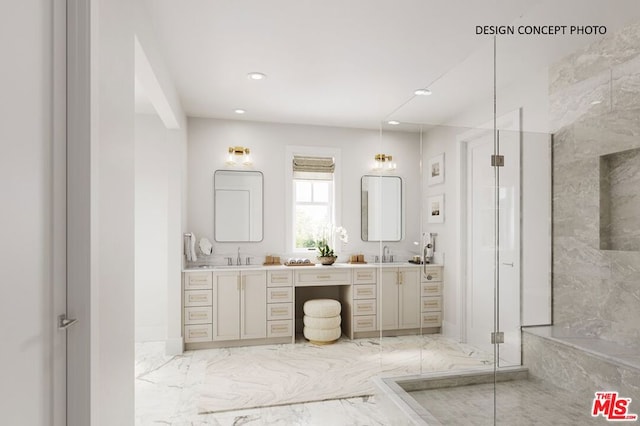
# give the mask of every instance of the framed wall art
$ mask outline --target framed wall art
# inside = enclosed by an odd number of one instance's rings
[[[427,198],[427,205],[428,223],[444,223],[444,194],[432,196]]]
[[[445,170],[444,163],[444,153],[429,159],[427,167],[427,181],[428,185],[433,185],[440,184],[444,183],[444,174]]]

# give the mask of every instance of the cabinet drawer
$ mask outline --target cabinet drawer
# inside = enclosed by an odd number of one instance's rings
[[[192,290],[190,291],[184,291],[184,304],[186,307],[205,306],[212,306],[212,290]]]
[[[441,325],[441,312],[430,312],[426,313],[422,313],[422,327],[440,327]]]
[[[441,282],[425,282],[421,284],[421,296],[425,297],[428,296],[441,296]]]
[[[197,290],[212,289],[212,272],[191,272],[185,274],[184,290]]]
[[[292,302],[293,298],[293,287],[276,287],[272,288],[267,288],[267,303],[279,303]]]
[[[273,287],[292,286],[293,282],[293,271],[288,271],[267,271],[267,287]]]
[[[201,324],[212,323],[212,307],[188,307],[184,309],[184,324]]]
[[[376,315],[376,299],[364,299],[362,300],[355,300],[353,303],[353,315],[357,316],[360,315]]]
[[[316,267],[311,270],[295,271],[295,286],[312,286],[335,285],[344,285],[351,284],[351,275],[352,271],[349,269],[338,270],[334,269],[330,270],[324,270],[324,268]]]
[[[376,298],[376,284],[364,284],[359,285],[353,285],[353,299],[369,299]]]
[[[361,316],[353,317],[353,328],[354,332],[373,331],[377,330],[376,323],[376,315],[369,315],[367,316]]]
[[[441,297],[437,296],[435,297],[422,297],[422,307],[421,312],[442,311]]]
[[[267,326],[267,338],[276,337],[292,337],[292,320],[282,320],[280,321],[268,321]]]
[[[292,303],[278,303],[274,304],[267,304],[267,320],[271,321],[272,320],[281,320],[292,319]]]
[[[423,276],[423,280],[430,281],[442,281],[442,267],[440,266],[426,266],[425,269]]]
[[[189,325],[184,327],[184,337],[186,343],[201,342],[207,342],[212,340],[212,324],[206,325]]]
[[[372,268],[373,269],[365,269],[355,268],[353,271],[353,284],[375,284],[377,281],[377,270]]]

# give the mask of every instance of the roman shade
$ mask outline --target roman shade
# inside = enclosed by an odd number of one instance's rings
[[[292,163],[293,171],[293,179],[332,180],[335,168],[335,161],[333,157],[294,156]]]

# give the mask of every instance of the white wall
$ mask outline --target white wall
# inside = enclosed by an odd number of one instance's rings
[[[54,34],[52,1],[27,0],[21,2],[4,4],[0,20],[0,50],[2,54],[2,78],[0,82],[0,144],[2,148],[0,159],[0,191],[2,202],[0,213],[0,335],[2,339],[0,394],[0,411],[3,424],[24,425],[64,425],[64,411],[60,412],[55,404],[60,401],[58,392],[64,393],[64,383],[58,383],[59,354],[57,347],[64,347],[64,336],[55,329],[55,317],[64,307],[55,304],[60,286],[64,287],[64,276],[54,275],[58,269],[55,259],[61,256],[64,265],[64,243],[61,247],[55,239],[61,229],[64,237],[64,210],[62,210],[62,221],[58,221],[56,205],[60,199],[54,197],[54,190],[58,188],[60,172],[64,191],[64,170],[58,161],[61,147],[64,159],[64,145],[58,145],[53,136],[54,131],[52,100],[55,84],[61,83],[53,71],[52,39]],[[64,378],[64,358],[61,370]],[[64,84],[59,89],[64,93]]]
[[[265,254],[289,255],[286,251],[285,224],[285,168],[291,166],[285,163],[285,147],[290,146],[318,146],[333,147],[341,149],[342,215],[335,224],[345,226],[349,234],[349,244],[344,246],[339,261],[347,260],[348,254],[363,253],[373,255],[379,253],[380,243],[363,242],[360,237],[360,180],[362,175],[370,173],[374,155],[380,152],[391,154],[398,165],[398,174],[404,178],[406,201],[406,235],[403,241],[398,243],[388,243],[392,252],[403,257],[418,250],[411,242],[419,240],[420,225],[419,210],[419,137],[416,133],[385,132],[383,139],[378,131],[355,129],[196,118],[189,118],[188,184],[188,231],[194,232],[198,238],[205,236],[214,242],[214,262],[222,263],[225,255],[234,255],[239,246],[243,256],[252,255],[256,257],[255,262],[260,262]],[[264,172],[265,229],[263,241],[258,243],[215,243],[213,228],[213,175],[215,170],[224,168],[228,147],[233,145],[250,146],[255,169]]]
[[[129,0],[91,0],[91,148],[91,284],[90,288],[91,320],[91,390],[90,420],[92,425],[132,425],[134,417],[134,391],[133,387],[134,365],[134,114],[133,102],[134,78],[133,11]]]
[[[168,240],[167,251],[167,298],[166,313],[167,317],[166,340],[166,354],[171,355],[182,353],[183,348],[182,329],[182,287],[181,283],[183,263],[182,259],[183,247],[183,234],[186,228],[187,180],[186,172],[187,150],[187,130],[186,119],[183,115],[180,121],[180,129],[168,130],[166,134],[169,141],[167,148],[167,156],[169,160],[167,171],[168,188],[167,199],[167,236]]]
[[[182,238],[186,208],[186,144],[187,138],[186,119],[170,74],[163,59],[161,47],[155,35],[144,3],[139,1],[135,3],[134,29],[138,44],[136,55],[136,77],[146,90],[154,92],[151,100],[160,117],[153,115],[136,117],[136,341],[165,340],[167,354],[182,353],[181,300]]]
[[[460,300],[460,260],[458,254],[460,242],[457,232],[457,223],[460,212],[457,194],[459,178],[459,169],[456,164],[457,146],[455,136],[469,129],[454,127],[439,126],[429,130],[424,137],[423,152],[423,164],[428,164],[428,160],[444,152],[445,174],[444,183],[439,185],[427,186],[427,173],[424,174],[424,189],[422,198],[423,220],[423,231],[427,233],[437,233],[436,242],[435,263],[444,263],[443,274],[443,334],[452,337],[459,338],[459,328],[461,311]],[[427,223],[427,216],[428,208],[427,201],[430,196],[444,194],[444,201],[445,219],[443,223]]]
[[[179,308],[181,297],[179,293],[181,280],[182,228],[182,209],[181,202],[183,160],[186,156],[186,129],[168,130],[158,116],[151,114],[136,114],[135,125],[135,281],[135,337],[137,342],[152,341],[167,341],[167,353],[173,354],[181,352],[180,325],[181,314]],[[171,332],[170,328],[177,323],[178,332],[170,338]],[[177,299],[178,311],[172,310]]]
[[[497,116],[501,116],[522,107],[522,127],[524,132],[522,142],[522,279],[522,325],[548,324],[551,320],[551,246],[550,223],[551,199],[551,151],[547,131],[549,127],[548,74],[547,69],[541,69],[526,81],[499,90],[497,100]],[[441,187],[425,187],[423,198],[443,192],[445,196],[446,220],[444,224],[428,224],[424,218],[423,225],[425,232],[438,232],[438,256],[445,256],[443,299],[444,308],[443,319],[443,333],[450,337],[461,338],[461,294],[465,280],[460,274],[460,241],[457,232],[460,210],[458,203],[458,189],[460,170],[457,160],[457,136],[476,126],[480,126],[492,120],[492,98],[485,102],[472,106],[450,119],[447,126],[439,126],[429,130],[424,137],[423,162],[444,151],[446,168],[445,184]],[[489,309],[486,315],[493,315]]]
[[[136,114],[135,125],[135,332],[136,342],[151,341],[162,341],[166,339],[167,315],[167,301],[168,279],[167,275],[168,247],[168,214],[169,210],[168,195],[169,182],[167,171],[169,164],[168,150],[170,142],[167,137],[167,131],[157,114]]]

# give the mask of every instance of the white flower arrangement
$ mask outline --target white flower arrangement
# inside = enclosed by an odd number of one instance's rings
[[[335,227],[330,223],[323,232],[323,234],[320,238],[316,240],[316,247],[318,250],[320,257],[335,257],[334,249],[330,247],[328,239],[328,235],[337,234],[341,242],[348,243],[348,232],[343,226]]]

